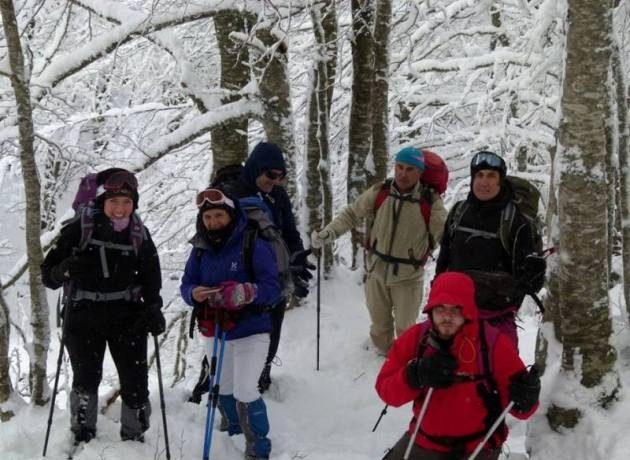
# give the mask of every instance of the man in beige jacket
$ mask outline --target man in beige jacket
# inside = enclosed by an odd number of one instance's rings
[[[362,220],[366,219],[365,295],[371,321],[370,336],[377,353],[386,355],[394,339],[394,333],[398,336],[416,322],[423,295],[423,266],[429,253],[440,240],[447,214],[442,200],[438,193],[423,184],[420,180],[424,170],[424,155],[420,149],[407,147],[397,152],[394,179],[373,185],[322,229],[313,232],[311,236],[311,248],[318,249],[360,224]],[[430,203],[430,215],[428,229],[421,211],[421,203]]]

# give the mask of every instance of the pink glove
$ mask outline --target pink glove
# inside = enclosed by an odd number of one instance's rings
[[[226,309],[231,310],[237,310],[241,308],[245,305],[253,302],[257,295],[257,285],[253,283],[240,283],[233,281],[227,281],[220,284],[223,288],[222,295],[224,301],[223,304]]]

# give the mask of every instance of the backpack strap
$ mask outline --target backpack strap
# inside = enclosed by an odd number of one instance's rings
[[[469,206],[468,202],[464,200],[464,201],[455,204],[450,223],[448,228],[449,230],[449,236],[452,238],[456,230],[460,227],[460,223]]]
[[[242,257],[243,265],[248,276],[253,283],[255,281],[254,260],[253,262],[256,239],[258,238],[258,232],[259,228],[256,222],[249,221],[243,234],[242,251]]]
[[[511,232],[514,221],[517,209],[516,205],[511,199],[507,204],[502,210],[500,219],[499,234],[501,242],[506,252],[511,256],[513,253],[512,245],[513,241],[510,241]]]

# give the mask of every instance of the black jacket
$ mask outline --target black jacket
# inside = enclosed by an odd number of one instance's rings
[[[488,238],[480,236],[475,236],[470,233],[451,228],[453,222],[454,212],[462,202],[458,202],[451,210],[446,221],[438,258],[436,266],[436,274],[446,271],[456,271],[477,270],[491,272],[506,272],[515,276],[523,265],[523,261],[526,255],[536,251],[534,240],[532,236],[532,229],[525,217],[517,210],[511,227],[510,236],[512,251],[507,252],[499,238]],[[491,233],[499,233],[501,212],[513,198],[513,192],[508,183],[504,183],[498,196],[489,201],[485,202],[478,200],[471,191],[466,200],[468,208],[461,218],[460,226],[466,227]]]
[[[156,248],[146,227],[145,236],[137,256],[134,251],[123,252],[117,249],[105,249],[110,275],[109,279],[104,277],[99,254],[99,247],[89,243],[85,249],[75,253],[94,262],[93,275],[82,281],[74,283],[74,287],[93,292],[106,293],[122,291],[133,286],[140,286],[142,301],[147,305],[158,304],[161,308],[162,300],[159,294],[161,287],[161,275],[159,259]],[[53,273],[53,268],[60,264],[64,259],[74,254],[80,244],[82,231],[80,219],[75,219],[62,228],[60,236],[55,244],[46,256],[42,266],[42,280],[45,286],[51,289],[58,289],[64,282],[56,278]],[[121,232],[115,232],[111,222],[101,211],[94,216],[94,227],[93,238],[99,240],[115,243],[124,244],[130,244],[129,228]],[[110,303],[129,303],[121,300]]]

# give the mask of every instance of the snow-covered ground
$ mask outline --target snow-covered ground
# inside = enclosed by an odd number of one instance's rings
[[[316,371],[316,301],[314,288],[307,305],[287,311],[279,353],[281,365],[273,368],[271,390],[265,394],[271,424],[272,458],[276,460],[357,460],[380,459],[402,434],[411,416],[410,404],[398,409],[390,408],[374,434],[371,430],[383,406],[374,390],[374,381],[383,359],[366,348],[368,323],[359,274],[338,266],[331,280],[322,281],[320,370]],[[185,402],[197,376],[195,368],[202,353],[202,345],[196,340],[188,353],[190,366],[186,382],[165,390],[172,459],[201,459],[206,407]],[[76,455],[75,459],[164,459],[162,427],[155,371],[151,370],[151,398],[154,409],[151,426],[144,444],[119,441],[119,401],[99,418],[97,438]],[[0,457],[4,460],[40,459],[49,409],[23,406],[9,423],[0,424]],[[611,412],[598,418],[596,445],[603,447],[596,453],[583,451],[587,441],[562,450],[549,445],[549,459],[595,459],[626,460],[630,441],[622,439],[630,418],[622,403]],[[64,458],[70,441],[68,414],[62,392],[54,420],[47,458]],[[243,459],[244,441],[242,436],[231,437],[214,430],[211,459],[238,460]],[[520,338],[521,355],[527,364],[532,364],[538,317],[531,306],[525,306]],[[526,424],[510,418],[511,435],[505,447],[506,459],[524,459]],[[170,377],[169,358],[162,357],[164,372]],[[57,355],[55,348],[51,352],[51,367]],[[558,443],[568,445],[566,437]],[[103,384],[103,394],[109,389]]]

